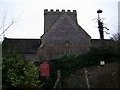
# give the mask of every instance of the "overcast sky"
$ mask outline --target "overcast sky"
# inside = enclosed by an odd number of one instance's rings
[[[97,26],[97,20],[94,18],[97,18],[97,10],[99,9],[103,10],[103,12],[100,16],[103,18],[105,18],[103,22],[106,24],[104,25],[110,29],[108,32],[111,34],[107,35],[105,33],[105,38],[108,38],[112,36],[112,34],[117,33],[118,29],[118,1],[120,0],[0,0],[0,19],[2,22],[2,18],[5,14],[6,16],[6,25],[8,25],[11,21],[12,20],[18,17],[17,21],[5,34],[6,37],[11,38],[40,38],[40,37],[44,32],[44,9],[48,9],[48,10],[52,9],[56,10],[57,9],[61,10],[63,9],[68,10],[69,8],[72,12],[72,10],[77,10],[77,15],[78,23],[91,37],[95,39],[99,38],[99,34]]]

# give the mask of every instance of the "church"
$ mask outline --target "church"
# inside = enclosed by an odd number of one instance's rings
[[[77,14],[76,10],[71,11],[69,10],[65,11],[65,10],[60,11],[58,10],[54,11],[52,8],[49,12],[46,8],[44,11],[44,33],[41,38],[41,44],[38,50],[38,55],[40,60],[48,60],[56,58],[58,58],[63,55],[68,54],[80,54],[84,53],[88,51],[91,45],[91,39],[90,35],[86,32],[85,31],[79,24],[78,26],[77,18]]]
[[[15,51],[15,48],[17,48],[16,53],[19,54],[23,54],[25,58],[27,61],[38,60],[46,60],[55,59],[60,57],[66,54],[81,54],[85,53],[92,47],[97,47],[101,45],[100,39],[91,39],[91,37],[79,24],[78,26],[77,18],[77,14],[76,10],[70,11],[71,10],[64,11],[66,10],[58,11],[60,10],[55,10],[55,12],[52,8],[50,11],[47,9],[45,9],[44,12],[44,33],[41,37],[41,39],[24,39],[8,38],[4,38],[2,49],[2,51],[7,51],[11,53]],[[113,45],[113,41],[112,41],[109,39],[104,39],[105,43],[109,45]],[[7,48],[4,48],[4,46],[7,46]]]

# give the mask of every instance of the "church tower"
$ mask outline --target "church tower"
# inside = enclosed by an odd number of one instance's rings
[[[58,19],[64,14],[66,14],[71,17],[73,21],[77,23],[77,17],[76,10],[72,10],[74,11],[72,12],[69,10],[67,10],[67,12],[64,10],[63,10],[60,12],[58,8],[55,12],[52,8],[49,12],[48,9],[45,9],[44,12],[44,32],[46,32]]]

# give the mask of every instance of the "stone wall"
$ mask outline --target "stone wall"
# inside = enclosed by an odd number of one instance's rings
[[[40,60],[47,60],[59,58],[64,55],[67,54],[81,54],[87,52],[89,49],[90,48],[86,45],[70,45],[66,44],[68,45],[52,45],[54,46],[50,45],[46,45],[38,49],[38,56]]]

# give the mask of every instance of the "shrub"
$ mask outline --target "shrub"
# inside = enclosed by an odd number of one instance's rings
[[[3,83],[3,89],[16,87],[19,88],[41,88],[42,86],[42,84],[40,80],[39,79],[39,68],[32,63],[34,62],[26,63],[25,61],[22,57],[18,56],[17,56],[13,58],[8,58],[3,60],[3,67],[2,65],[3,71],[2,69],[3,73],[2,72],[3,76],[2,74],[3,78],[2,76]]]

